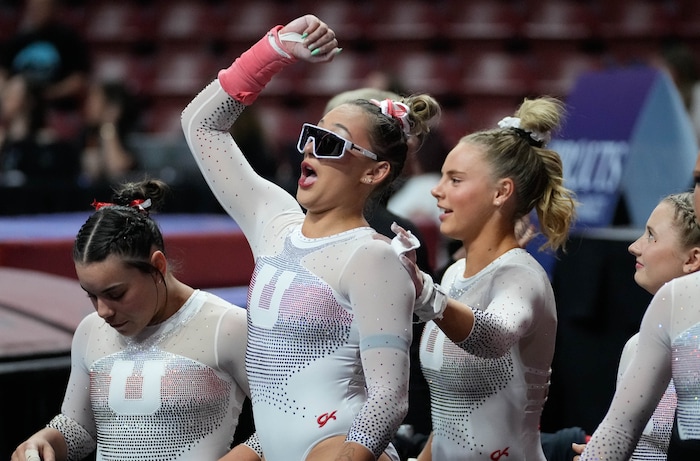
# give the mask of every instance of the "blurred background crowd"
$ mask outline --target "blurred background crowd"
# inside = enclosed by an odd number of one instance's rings
[[[180,127],[180,112],[202,87],[275,24],[283,24],[304,13],[313,13],[335,29],[343,50],[330,65],[292,65],[274,79],[233,127],[235,138],[259,173],[293,192],[296,188],[300,158],[295,146],[302,123],[318,121],[332,95],[368,86],[404,94],[428,92],[444,107],[441,123],[406,166],[404,176],[386,204],[387,210],[413,222],[433,224],[420,227],[429,248],[439,250],[430,256],[432,268],[441,268],[456,248],[439,239],[435,201],[429,194],[449,148],[470,131],[493,127],[527,97],[553,95],[566,101],[580,76],[589,71],[649,68],[667,73],[700,140],[700,0],[292,0],[0,0],[0,215],[8,223],[21,214],[33,218],[73,211],[87,212],[93,199],[107,199],[116,183],[148,176],[165,180],[173,190],[175,199],[167,201],[164,213],[222,213],[193,160]],[[636,331],[650,296],[633,282],[634,262],[626,246],[640,235],[635,229],[622,235],[605,228],[603,233],[571,238],[570,252],[558,260],[553,282],[559,308],[558,348],[549,398],[542,422],[543,431],[579,424],[590,433],[600,421],[614,389],[617,361],[624,342]],[[35,392],[37,410],[24,425],[13,417],[1,430],[0,451],[11,449],[54,412],[64,392],[67,365],[50,378],[46,369],[35,370],[30,378],[14,369],[0,373],[2,389],[13,389],[6,405],[25,404],[19,395],[46,381],[53,392]],[[658,177],[676,192],[685,188],[685,178],[673,181],[670,172],[679,157],[657,135],[670,139],[679,134],[645,129],[646,135],[633,146],[656,144],[652,153],[634,151],[641,169],[658,169]],[[674,124],[679,120],[659,113],[647,125],[621,119],[623,127]],[[595,107],[596,128],[612,126],[615,116]],[[625,206],[618,206],[611,225],[631,225]],[[185,254],[198,255],[210,267],[205,243]],[[633,144],[627,132],[599,138]],[[38,253],[36,261],[59,260],[57,253]],[[659,158],[663,167],[649,166],[650,157]],[[627,193],[630,204],[640,200],[639,194]],[[639,170],[626,169],[626,177],[638,176]],[[608,191],[612,202],[617,203],[617,191]],[[608,108],[622,103],[611,96]],[[69,229],[70,245],[76,229]],[[26,250],[18,259],[29,260]]]
[[[146,174],[164,179],[179,192],[173,211],[210,212],[219,210],[191,160],[179,126],[180,111],[200,88],[271,27],[305,12],[313,12],[337,30],[344,51],[331,65],[319,67],[300,65],[273,80],[254,108],[245,113],[249,120],[235,125],[245,152],[255,152],[254,165],[264,175],[287,187],[295,187],[297,164],[293,147],[301,122],[318,120],[329,97],[341,91],[369,86],[405,92],[430,92],[442,103],[445,113],[433,146],[422,153],[439,166],[445,148],[469,131],[494,125],[526,96],[545,94],[564,97],[582,71],[645,65],[668,69],[696,126],[700,126],[697,57],[700,52],[700,3],[695,0],[425,0],[354,1],[194,0],[1,0],[0,5],[0,196],[0,215],[85,210],[85,204],[116,181]]]

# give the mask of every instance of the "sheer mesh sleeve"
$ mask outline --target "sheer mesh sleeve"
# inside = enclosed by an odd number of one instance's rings
[[[245,370],[245,358],[247,331],[246,316],[246,312],[244,308],[233,306],[223,315],[216,331],[217,338],[216,342],[217,346],[217,361],[219,365],[228,375],[232,376],[238,385],[248,397],[250,394],[249,387]]]
[[[69,460],[80,460],[95,449],[97,436],[94,418],[90,401],[90,376],[86,357],[88,344],[96,321],[102,321],[96,314],[91,314],[81,321],[73,337],[71,352],[71,370],[66,392],[60,414],[48,425],[62,433],[67,444]]]
[[[411,279],[387,242],[376,240],[358,250],[343,271],[341,283],[347,289],[358,326],[360,337],[360,352],[369,397],[357,415],[346,439],[364,445],[378,457],[386,448],[404,418],[408,408],[409,353],[412,334],[412,310],[415,293]]]
[[[542,289],[543,284],[541,275],[533,273],[522,266],[511,266],[495,274],[493,278],[491,291],[494,295],[488,306],[473,306],[475,321],[471,334],[463,341],[458,344],[461,348],[474,355],[485,358],[495,358],[503,356],[523,337],[532,329],[533,320],[537,315],[537,311],[545,308],[545,299]]]
[[[263,229],[269,222],[271,217],[286,213],[292,213],[294,217],[302,213],[301,209],[295,199],[279,186],[259,176],[253,169],[229,133],[229,129],[245,108],[243,104],[231,98],[221,87],[217,79],[200,92],[182,112],[182,125],[186,140],[200,170],[213,193],[226,211],[242,229],[250,244],[254,255],[259,253],[260,243],[257,239],[264,235]]]
[[[670,285],[666,284],[656,293],[643,318],[636,352],[631,359],[620,379],[609,410],[588,444],[581,457],[581,461],[590,461],[602,459],[611,460],[627,460],[631,455],[643,430],[667,387],[671,378],[671,364],[670,329],[672,306],[672,290]]]

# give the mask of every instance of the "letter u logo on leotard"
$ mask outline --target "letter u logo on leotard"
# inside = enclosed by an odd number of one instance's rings
[[[441,369],[443,362],[443,352],[445,337],[445,335],[441,334],[438,326],[432,323],[431,323],[423,336],[422,340],[425,344],[421,346],[420,355],[421,365],[425,368],[439,371]]]
[[[111,380],[108,400],[109,406],[115,413],[125,415],[145,415],[155,413],[161,406],[161,381],[166,369],[165,361],[155,360],[145,361],[140,375],[133,374],[135,362],[119,360],[115,362],[110,373]]]
[[[253,323],[257,326],[264,328],[272,328],[278,319],[280,306],[285,292],[290,286],[295,277],[295,273],[290,271],[279,271],[270,266],[263,266],[256,276],[255,284],[250,297],[249,310]],[[277,274],[279,274],[274,282],[272,282]]]

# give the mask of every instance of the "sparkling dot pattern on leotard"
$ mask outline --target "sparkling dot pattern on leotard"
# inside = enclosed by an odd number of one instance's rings
[[[442,281],[450,297],[466,304],[474,312],[474,325],[466,339],[458,343],[451,341],[434,322],[428,322],[422,334],[420,351],[421,367],[430,387],[433,432],[432,459],[460,460],[504,459],[507,452],[509,459],[541,459],[541,445],[531,442],[539,439],[539,419],[546,396],[549,376],[548,358],[553,355],[553,340],[556,327],[554,297],[545,272],[527,252],[515,248],[504,254],[473,276],[464,278],[465,264],[463,259],[448,269]]]
[[[505,387],[513,375],[513,364],[510,354],[496,359],[486,359],[469,354],[449,340],[444,340],[442,366],[439,370],[424,368],[423,373],[430,386],[433,418],[433,433],[445,437],[469,452],[475,454],[484,455],[478,440],[460,430],[460,425],[455,422],[468,420],[476,409],[482,406],[488,398],[493,396]],[[438,335],[444,335],[432,321],[423,333],[431,336],[430,342],[436,341]],[[468,375],[470,379],[463,379]]]
[[[643,430],[649,419],[649,408],[655,403],[656,391],[666,383],[669,373],[676,390],[676,422],[678,430],[671,438],[668,459],[672,458],[674,449],[690,450],[700,431],[700,352],[700,310],[698,304],[700,289],[700,273],[696,272],[671,280],[661,287],[648,306],[641,324],[637,349],[620,380],[610,407],[605,417],[596,430],[582,455],[580,460],[627,460],[635,447],[636,435]],[[674,459],[700,459],[684,452]],[[684,447],[683,438],[690,444]]]
[[[286,238],[283,251],[277,255],[260,257],[256,264],[249,292],[249,328],[246,364],[254,410],[259,403],[272,406],[281,414],[291,413],[315,426],[331,416],[312,413],[300,403],[314,397],[304,393],[305,389],[293,386],[297,375],[326,358],[334,357],[345,364],[345,368],[327,372],[335,380],[347,381],[358,390],[342,389],[332,390],[333,395],[341,396],[350,393],[368,393],[367,399],[377,398],[377,392],[385,392],[385,389],[366,389],[359,356],[359,344],[353,326],[356,319],[353,312],[339,302],[334,291],[320,278],[307,270],[301,261],[323,265],[326,257],[334,254],[334,245],[344,247],[347,243],[357,241],[355,231],[345,235],[341,234],[328,242],[312,244],[307,248],[299,248]],[[379,456],[390,440],[391,435],[385,429],[393,424],[393,416],[401,413],[401,403],[389,393],[377,399],[383,403],[380,408],[364,409],[365,413],[358,416],[348,412],[348,403],[339,399],[331,404],[345,413],[342,419],[353,421],[353,426],[344,428],[348,432],[347,439],[362,444]],[[274,326],[259,326],[253,319],[257,310],[267,310],[273,301],[278,312]],[[277,286],[283,273],[293,274],[293,280],[280,296]],[[257,307],[252,305],[251,295],[259,283],[266,283]],[[273,267],[276,275],[266,282],[260,280],[262,270]],[[307,374],[305,379],[323,379]],[[327,387],[336,387],[336,383],[328,382]],[[395,349],[389,349],[394,355]]]
[[[81,426],[76,422],[63,414],[58,414],[46,426],[60,432],[63,436],[67,446],[67,459],[70,461],[77,460],[81,460],[87,457],[96,448],[96,442],[92,436]]]
[[[699,397],[700,383],[700,323],[682,332],[673,342],[672,349],[672,373],[678,401],[684,404],[678,405],[677,413],[679,433],[689,439],[700,439],[700,401]]]
[[[263,309],[274,301],[275,285],[283,272],[294,273],[294,280],[279,301],[279,312],[274,328],[261,328],[253,323],[249,309],[249,326],[246,364],[253,402],[263,400],[283,411],[297,412],[304,409],[296,407],[294,396],[289,394],[287,387],[290,376],[298,372],[319,358],[328,356],[347,342],[353,318],[351,313],[346,310],[336,301],[330,288],[302,266],[299,259],[307,253],[295,249],[287,240],[283,252],[278,255],[259,258],[251,280],[251,288],[257,284],[261,266],[268,265],[275,267],[277,271],[276,276],[265,287],[260,303]]]
[[[361,252],[372,240],[369,228],[360,228],[325,238],[307,239],[298,231],[305,215],[292,196],[256,175],[241,152],[232,145],[228,125],[244,109],[215,83],[206,88],[183,113],[183,125],[186,138],[209,185],[226,210],[241,227],[250,243],[256,265],[248,303],[249,333],[265,338],[268,329],[285,328],[294,321],[310,323],[305,329],[292,325],[287,333],[298,335],[311,343],[285,349],[285,340],[258,341],[256,346],[265,349],[259,357],[274,362],[251,364],[249,347],[247,368],[258,366],[261,377],[266,372],[283,383],[284,391],[267,389],[271,384],[263,379],[250,381],[256,428],[268,460],[303,459],[305,451],[325,437],[347,433],[347,440],[359,442],[379,457],[402,420],[406,405],[408,345],[410,341],[410,296],[376,288],[385,275],[394,280],[406,278],[405,269],[393,259],[370,257],[376,251]],[[272,256],[285,251],[286,236],[294,234],[292,247],[303,254],[299,276],[288,261],[281,262]],[[383,318],[380,323],[389,322],[391,313],[407,316],[383,329],[374,319]],[[286,293],[298,295],[296,310],[284,305]],[[372,316],[372,309],[387,309],[385,315]],[[278,348],[271,353],[263,345]],[[287,364],[288,355],[307,359],[294,358]],[[390,338],[381,347],[382,337]],[[326,336],[325,344],[318,343]],[[288,373],[277,373],[284,368]]]
[[[95,363],[91,371],[91,401],[98,431],[97,436],[102,458],[106,460],[167,460],[182,459],[190,449],[222,424],[224,417],[220,409],[228,406],[232,384],[217,376],[211,368],[190,359],[178,356],[154,348],[145,350],[128,351],[108,357]],[[148,413],[135,412],[131,414],[115,410],[110,402],[110,386],[113,386],[111,372],[114,364],[125,360],[134,363],[133,373],[126,381],[122,396],[128,408],[130,400],[159,398],[160,402],[154,404],[155,411]],[[159,396],[145,396],[144,381],[139,372],[149,363],[165,363],[166,367],[158,385]]]

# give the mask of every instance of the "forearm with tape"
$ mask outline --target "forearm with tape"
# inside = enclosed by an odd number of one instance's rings
[[[285,67],[297,61],[295,57],[285,51],[282,41],[300,41],[300,34],[284,34],[280,37],[279,32],[283,26],[275,26],[266,35],[234,61],[232,65],[218,73],[218,79],[225,92],[238,101],[245,105],[250,105],[256,100],[259,94],[274,76]]]

